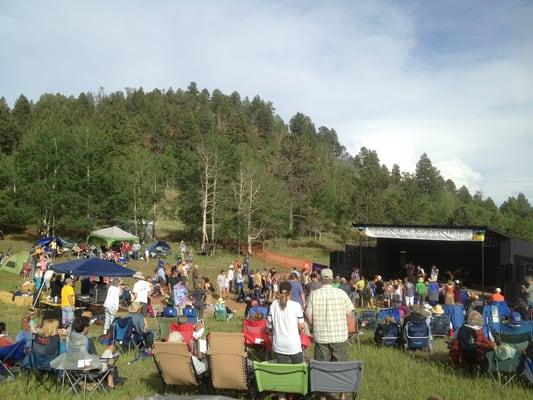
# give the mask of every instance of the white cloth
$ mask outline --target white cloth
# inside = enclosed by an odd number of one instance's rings
[[[113,310],[118,310],[120,302],[119,303],[120,294],[121,290],[120,287],[111,285],[112,286],[109,286],[106,298],[104,302],[104,308],[107,308]]]
[[[150,286],[148,282],[144,280],[138,280],[134,285],[132,291],[135,296],[135,301],[147,304],[148,302],[148,297],[150,293]]]
[[[226,278],[223,274],[219,274],[217,278],[217,283],[220,289],[221,288],[225,288],[226,286]]]
[[[268,318],[272,326],[273,336],[273,348],[274,352],[287,355],[291,355],[296,354],[302,351],[300,336],[298,325],[303,322],[303,313],[300,303],[289,300],[285,309],[282,310],[277,299],[271,305]]]

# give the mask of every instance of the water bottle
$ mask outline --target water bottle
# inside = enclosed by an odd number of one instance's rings
[[[57,303],[58,303],[58,296],[55,296],[54,298],[54,302]]]

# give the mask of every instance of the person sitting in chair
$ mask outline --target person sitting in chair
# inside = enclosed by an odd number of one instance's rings
[[[398,325],[395,320],[394,317],[389,315],[385,319],[383,323],[378,325],[374,333],[374,340],[376,344],[381,345],[383,337],[395,337],[400,338],[400,334]]]
[[[495,343],[484,336],[483,329],[483,322],[482,315],[476,311],[470,311],[468,315],[466,324],[459,328],[451,345],[449,355],[449,360],[453,366],[459,366],[465,364],[471,367],[476,366],[482,368],[487,368],[487,361],[485,357],[485,353],[495,348]]]
[[[87,337],[88,332],[91,324],[89,317],[81,316],[83,317],[75,318],[72,324],[70,333],[66,336],[66,352],[86,352],[89,354],[95,355],[97,354],[95,346],[93,340]]]
[[[146,318],[142,314],[142,305],[138,302],[132,302],[128,309],[128,317],[131,317],[134,330],[139,337],[144,341],[147,348],[151,348],[153,345],[153,333],[149,327]]]

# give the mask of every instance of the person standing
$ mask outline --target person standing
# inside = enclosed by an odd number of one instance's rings
[[[234,265],[235,264],[231,263],[228,268],[227,274],[226,277],[226,282],[227,280],[226,286],[229,294],[234,292]]]
[[[183,286],[182,280],[178,280],[173,288],[173,292],[174,306],[177,310],[177,315],[180,316],[183,314],[183,309],[185,308],[185,304],[188,296],[188,291],[184,284]]]
[[[224,269],[223,271],[222,269],[217,277],[217,283],[219,290],[219,297],[221,298],[225,298],[226,296],[226,277]]]
[[[290,299],[292,287],[290,282],[281,282],[279,293],[276,300],[272,303],[267,317],[269,330],[271,330],[273,339],[273,349],[278,363],[287,364],[297,364],[303,362],[303,354],[300,335],[304,328],[304,321],[302,308],[299,303]]]
[[[61,300],[62,322],[62,327],[67,328],[71,325],[74,319],[75,301],[75,294],[73,285],[73,281],[70,277],[65,279],[65,284],[61,290]]]
[[[307,315],[308,321],[313,329],[313,337],[315,344],[314,358],[319,361],[347,361],[348,318],[350,318],[354,307],[348,296],[343,290],[334,288],[331,285],[333,278],[333,273],[331,269],[326,268],[321,271],[322,287],[311,292],[307,308]]]
[[[105,320],[104,325],[103,334],[106,335],[113,322],[115,318],[119,308],[121,291],[120,283],[120,279],[116,278],[112,280],[112,281],[108,289],[105,301],[104,302]]]
[[[51,241],[50,246],[51,254],[51,258],[54,259],[57,257],[57,252],[58,244],[56,240],[55,239]]]
[[[290,276],[291,294],[291,300],[296,302],[299,303],[302,308],[302,310],[305,306],[305,295],[304,290],[301,283],[300,284],[299,275],[293,272]]]
[[[137,280],[132,289],[133,301],[140,303],[142,307],[142,313],[145,317],[147,315],[147,311],[148,299],[150,294],[151,288],[150,290],[150,285],[145,279],[144,275],[138,270],[132,277]]]
[[[423,277],[419,277],[417,283],[415,287],[417,296],[418,303],[417,304],[421,306],[424,304],[425,299],[427,291],[426,282],[425,284],[424,279]]]
[[[181,240],[180,243],[180,248],[181,260],[184,261],[185,261],[186,252],[187,248],[185,243],[184,240]]]
[[[414,304],[415,289],[415,285],[407,278],[405,278],[404,281],[404,289],[405,305],[408,307],[413,306]]]

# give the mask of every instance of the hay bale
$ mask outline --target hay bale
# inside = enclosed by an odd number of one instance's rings
[[[15,305],[19,307],[31,307],[33,298],[30,296],[16,296],[14,302],[12,293],[3,291],[0,291],[0,302],[12,305]]]

